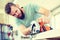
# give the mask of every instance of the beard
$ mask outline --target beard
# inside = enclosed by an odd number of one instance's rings
[[[23,11],[21,10],[20,9],[21,13],[21,14],[22,15],[17,18],[23,20],[25,17],[25,15]]]

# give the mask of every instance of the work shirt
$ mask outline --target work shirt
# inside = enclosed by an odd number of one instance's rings
[[[16,22],[17,26],[20,26],[21,24],[27,27],[29,27],[31,22],[31,21],[36,20],[39,16],[40,18],[42,14],[37,11],[40,9],[40,6],[39,6],[35,4],[29,4],[23,7],[24,11],[25,17],[23,20],[19,19],[16,19]]]

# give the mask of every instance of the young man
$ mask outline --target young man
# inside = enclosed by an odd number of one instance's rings
[[[19,19],[16,19],[16,23],[18,26],[18,28],[20,31],[21,32],[25,35],[29,34],[31,32],[31,28],[29,28],[31,21],[35,20],[35,16],[36,17],[43,15],[42,14],[48,17],[49,15],[49,11],[46,9],[33,4],[29,4],[23,7],[19,7],[19,6],[10,2],[11,3],[7,3],[5,7],[5,11],[6,13],[11,15]],[[38,13],[38,16],[37,15]]]

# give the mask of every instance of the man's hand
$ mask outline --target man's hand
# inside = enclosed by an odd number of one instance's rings
[[[49,24],[50,23],[50,19],[46,16],[43,16],[37,19],[38,22],[44,22],[44,24]]]

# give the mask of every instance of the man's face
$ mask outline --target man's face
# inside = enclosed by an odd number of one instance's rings
[[[10,15],[14,16],[20,19],[24,19],[25,17],[25,16],[22,10],[21,11],[18,7],[14,6],[11,6],[11,11]]]

